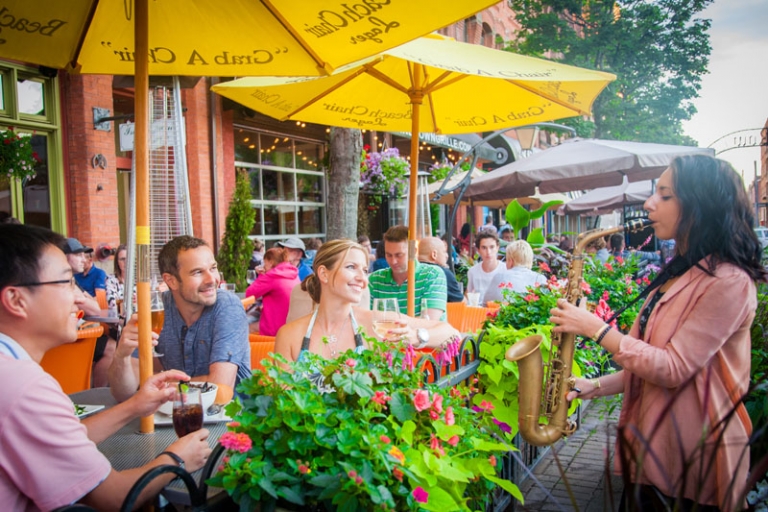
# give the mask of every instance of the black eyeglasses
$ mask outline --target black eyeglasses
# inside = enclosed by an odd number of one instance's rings
[[[72,287],[76,286],[75,285],[75,277],[70,278],[65,280],[60,280],[41,282],[36,282],[20,283],[11,285],[17,287],[27,287],[48,285],[59,284],[68,284]]]

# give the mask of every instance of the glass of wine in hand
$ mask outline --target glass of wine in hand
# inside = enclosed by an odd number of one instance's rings
[[[386,338],[389,331],[399,327],[398,322],[400,316],[398,306],[397,299],[393,298],[378,298],[373,300],[373,328],[375,332],[382,340]]]

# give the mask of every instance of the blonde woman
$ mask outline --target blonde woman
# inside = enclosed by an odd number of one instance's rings
[[[483,298],[484,305],[491,301],[504,301],[503,292],[506,288],[516,292],[525,293],[529,287],[546,285],[546,277],[541,274],[531,270],[533,261],[533,249],[526,240],[516,240],[509,243],[506,248],[506,270],[496,274],[491,281]]]
[[[358,333],[358,327],[368,334],[373,333],[373,312],[353,306],[361,301],[361,296],[368,285],[368,252],[359,244],[351,240],[341,239],[325,243],[317,252],[313,265],[314,272],[303,281],[301,286],[318,306],[313,313],[300,318],[283,326],[277,333],[275,350],[289,361],[297,361],[303,352],[309,351],[330,359],[350,349],[361,351],[366,347],[366,343]],[[401,315],[398,328],[390,330],[384,340],[394,342],[402,340],[411,345],[436,348],[449,341],[458,338],[459,333],[447,323],[439,321],[419,319]]]

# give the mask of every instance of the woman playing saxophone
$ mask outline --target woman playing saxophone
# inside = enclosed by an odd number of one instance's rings
[[[628,335],[624,335],[585,310],[560,299],[551,313],[555,332],[577,334],[592,338],[610,352],[624,370],[598,379],[576,379],[568,400],[624,393],[615,458],[615,471],[629,476],[634,485],[624,489],[620,510],[671,510],[730,511],[743,509],[749,461],[748,440],[751,430],[749,418],[739,400],[747,391],[750,377],[750,328],[756,311],[756,281],[765,279],[766,273],[760,262],[761,247],[754,233],[752,209],[739,176],[726,162],[703,156],[678,157],[658,180],[656,192],[644,204],[658,239],[675,239],[676,255],[659,277]]]

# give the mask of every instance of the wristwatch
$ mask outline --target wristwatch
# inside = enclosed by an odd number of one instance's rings
[[[185,469],[185,464],[184,459],[177,454],[169,451],[164,451],[157,456],[166,455],[168,456],[176,462],[181,469]]]
[[[423,328],[416,328],[416,335],[419,343],[417,344],[415,348],[421,348],[425,346],[429,341],[430,337],[428,329]]]

